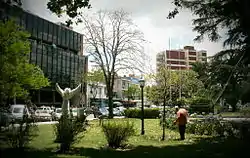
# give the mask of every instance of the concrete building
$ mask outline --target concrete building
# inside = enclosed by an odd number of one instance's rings
[[[169,68],[172,70],[187,70],[191,68],[192,66],[191,64],[198,61],[202,62],[206,62],[207,60],[207,52],[204,50],[199,51],[195,50],[193,46],[186,46],[182,49],[176,50],[168,50],[161,52],[159,52],[156,56],[156,67],[158,72],[160,70],[158,69],[166,63],[168,68]]]
[[[139,87],[139,83],[140,77],[138,76],[133,75],[129,74],[131,75],[121,77],[117,77],[115,80],[114,88],[115,98],[118,98],[122,100],[128,100],[127,96],[123,93],[132,85],[135,85]],[[139,96],[135,97],[138,99],[138,97],[141,97]]]
[[[62,100],[60,95],[55,91],[55,83],[59,83],[60,87],[64,88],[68,87],[73,88],[79,83],[83,74],[87,72],[87,64],[88,58],[83,55],[83,36],[62,24],[57,24],[42,18],[29,12],[24,10],[18,5],[20,3],[15,3],[15,0],[11,0],[10,2],[0,1],[0,20],[7,20],[11,19],[21,26],[32,35],[29,38],[31,45],[30,62],[40,67],[43,71],[45,75],[49,80],[51,82],[51,86],[38,90],[31,90],[30,94],[32,98],[32,102],[38,105],[60,105]],[[82,94],[84,94],[85,100],[86,103],[86,86],[83,85]],[[74,105],[79,104],[75,102]]]

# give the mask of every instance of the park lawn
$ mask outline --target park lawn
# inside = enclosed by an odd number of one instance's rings
[[[223,117],[245,117],[241,114],[243,113],[237,112],[223,112],[219,114]]]
[[[118,150],[103,148],[107,143],[103,134],[100,126],[98,121],[90,121],[90,125],[85,133],[85,137],[73,146],[72,149],[71,154],[63,155],[56,155],[54,151],[59,146],[53,142],[54,137],[53,130],[53,125],[39,125],[39,136],[34,139],[30,144],[30,151],[25,154],[25,157],[44,158],[51,157],[67,157],[71,158],[75,157],[94,158],[112,157],[117,158],[137,158],[141,157],[146,158],[156,157],[154,158],[169,157],[188,157],[192,158],[201,157],[227,158],[232,157],[236,157],[243,154],[248,154],[245,146],[243,146],[241,142],[236,140],[220,140],[204,136],[200,137],[192,135],[187,135],[187,139],[184,141],[178,141],[179,136],[177,132],[166,130],[166,137],[167,137],[165,141],[160,141],[162,131],[159,125],[159,120],[153,119],[149,119],[145,120],[145,135],[140,137],[140,120],[136,119],[129,119],[134,122],[136,128],[137,134],[128,140],[129,149],[125,150]],[[17,157],[16,153],[13,152],[9,153],[9,151],[7,156],[5,152],[1,157],[9,157],[7,158]],[[115,121],[119,121],[118,119]]]

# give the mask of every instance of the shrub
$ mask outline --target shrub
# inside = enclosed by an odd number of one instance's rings
[[[68,151],[69,151],[71,145],[77,141],[77,140],[83,136],[83,132],[86,130],[87,124],[86,117],[81,116],[80,118],[72,119],[67,115],[64,115],[66,116],[62,116],[59,120],[59,123],[55,125],[54,131],[56,136],[55,142],[58,143],[60,143],[60,148],[59,152],[64,153]],[[80,135],[81,133],[82,135]]]
[[[108,121],[103,123],[102,125],[102,129],[104,133],[108,143],[108,146],[112,148],[117,148],[121,147],[125,145],[124,143],[128,140],[128,138],[134,135],[135,133],[134,124],[129,122],[128,120],[126,121],[120,121],[110,120]]]
[[[13,148],[24,149],[35,136],[37,136],[38,129],[36,124],[35,123],[30,121],[30,119],[26,118],[25,118],[17,124],[12,123],[11,125],[7,127],[4,134],[5,134],[8,144]]]
[[[144,118],[148,119],[157,118],[158,118],[160,113],[159,108],[149,108],[151,109],[147,108],[149,109],[144,109]],[[127,109],[124,111],[125,117],[130,118],[141,118],[141,109]]]
[[[208,113],[214,112],[213,111],[213,110],[211,106],[209,105],[205,105],[199,104],[201,105],[190,105],[190,107],[188,109],[189,113],[197,113],[202,114],[203,112]]]
[[[240,110],[240,113],[245,117],[250,117],[250,107],[246,108],[244,108]]]

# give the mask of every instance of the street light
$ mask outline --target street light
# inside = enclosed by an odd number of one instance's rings
[[[141,89],[141,135],[144,135],[145,134],[144,125],[144,104],[143,93],[143,89],[145,85],[145,81],[142,77],[139,81]]]

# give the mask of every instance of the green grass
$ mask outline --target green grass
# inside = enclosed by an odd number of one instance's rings
[[[225,140],[206,137],[200,137],[192,135],[187,135],[187,139],[184,141],[178,141],[179,136],[177,132],[173,131],[166,131],[166,141],[160,141],[162,131],[159,125],[159,120],[154,119],[150,120],[145,120],[145,135],[140,137],[140,120],[136,119],[129,119],[134,122],[136,128],[137,134],[129,140],[130,149],[124,150],[116,150],[103,148],[107,143],[100,127],[98,121],[91,121],[84,138],[74,145],[70,154],[66,155],[56,155],[54,151],[59,146],[53,142],[54,138],[53,129],[53,125],[39,125],[39,136],[34,139],[30,144],[30,150],[21,156],[20,153],[11,151],[2,151],[1,156],[10,158],[19,156],[19,157],[45,158],[62,157],[66,158],[67,157],[71,158],[75,157],[96,158],[105,158],[103,157],[112,158],[141,158],[139,157],[147,158],[156,157],[154,158],[177,157],[188,157],[193,158],[200,157],[204,158],[212,157],[210,158],[238,157],[236,156],[247,154],[246,145],[244,146],[240,141],[234,140]]]

